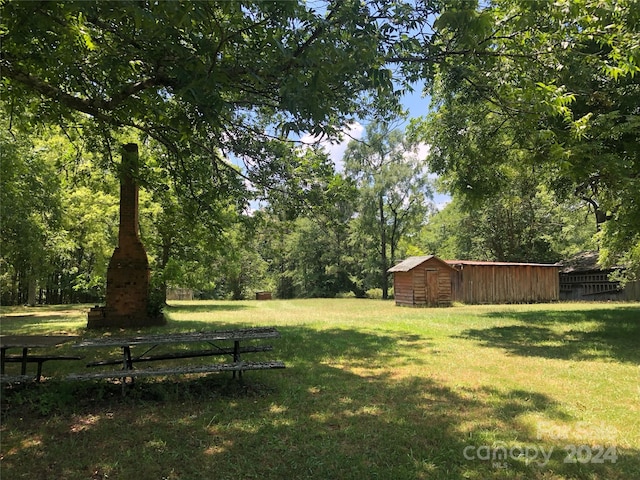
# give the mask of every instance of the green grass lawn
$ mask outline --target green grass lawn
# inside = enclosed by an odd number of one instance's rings
[[[47,379],[40,385],[6,389],[2,392],[1,459],[0,479],[323,479],[640,479],[640,304],[559,304],[488,306],[456,306],[444,309],[413,309],[396,307],[392,301],[345,299],[229,302],[174,302],[166,311],[169,325],[147,331],[185,331],[276,325],[283,337],[273,342],[274,352],[253,355],[253,359],[280,359],[288,365],[285,370],[246,372],[243,383],[231,380],[229,374],[138,380],[123,398],[120,386],[108,382],[68,383],[59,379],[106,352],[87,351],[85,361],[44,364]],[[87,305],[66,307],[2,308],[1,333],[101,335],[105,332],[85,330]],[[58,352],[79,353],[66,345]]]

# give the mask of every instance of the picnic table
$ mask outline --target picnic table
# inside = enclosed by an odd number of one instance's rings
[[[247,362],[242,359],[242,354],[269,351],[274,347],[270,345],[259,345],[247,342],[258,340],[279,338],[280,334],[273,326],[235,330],[143,335],[127,337],[103,337],[83,340],[73,345],[73,348],[121,348],[121,357],[112,357],[88,363],[86,367],[96,367],[119,365],[121,369],[68,375],[69,380],[84,380],[106,378],[121,378],[124,382],[128,377],[132,380],[137,377],[162,376],[181,374],[232,371],[234,376],[248,370],[257,370],[286,368],[282,361],[254,362]],[[231,361],[223,363],[219,362],[210,364],[189,364],[178,366],[166,366],[158,368],[134,368],[140,363],[202,357],[210,356],[229,356]],[[176,349],[179,344],[182,348]],[[168,349],[162,347],[174,347]]]
[[[50,354],[48,353],[36,355],[29,352],[33,349],[50,349],[75,340],[78,337],[67,335],[0,335],[0,383],[8,383],[35,379],[36,383],[40,381],[42,376],[42,367],[44,362],[52,360],[79,360],[83,357],[77,356]],[[21,363],[21,375],[5,375],[5,368],[7,363]],[[37,363],[37,371],[35,377],[27,374],[27,363]],[[7,355],[8,349],[20,349],[22,353],[13,355]]]

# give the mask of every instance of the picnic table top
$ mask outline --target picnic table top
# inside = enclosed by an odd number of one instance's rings
[[[74,340],[78,338],[77,336],[67,335],[0,335],[0,348],[4,349],[11,348],[44,348],[57,346]]]
[[[91,347],[123,347],[146,344],[189,343],[202,342],[225,341],[235,341],[257,339],[276,338],[280,337],[280,333],[273,327],[247,328],[246,329],[180,333],[142,335],[127,337],[115,337],[109,336],[83,340],[73,345],[74,348]]]

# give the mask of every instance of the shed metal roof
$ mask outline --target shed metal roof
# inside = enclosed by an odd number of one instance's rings
[[[457,265],[488,266],[525,266],[548,267],[554,267],[558,268],[561,266],[558,264],[549,264],[533,263],[511,262],[505,262],[483,261],[459,260],[444,260],[447,264],[452,265]]]
[[[415,268],[425,262],[429,260],[434,259],[446,267],[453,269],[453,267],[445,262],[434,255],[429,255],[427,256],[417,256],[409,257],[403,261],[387,270],[389,273],[396,272],[407,272]]]
[[[577,273],[593,271],[596,272],[607,272],[613,270],[617,270],[626,268],[622,265],[613,265],[608,267],[604,267],[599,264],[599,252],[595,251],[583,251],[565,261],[561,262],[561,273]]]
[[[443,260],[433,255],[428,255],[426,256],[415,256],[409,257],[396,265],[387,270],[389,273],[396,272],[407,272],[415,268],[425,262],[431,259],[434,259],[446,266],[453,268],[466,265],[473,266],[521,266],[544,267],[551,267],[558,268],[562,266],[558,264],[524,263],[520,262],[500,262],[484,261],[462,260]]]

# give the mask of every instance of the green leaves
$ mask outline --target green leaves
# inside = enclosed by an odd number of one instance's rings
[[[31,3],[7,2],[4,15],[3,64],[8,80],[56,106],[57,113],[43,120],[57,120],[56,114],[82,111],[117,128],[129,125],[141,130],[173,148],[194,136],[214,138],[219,148],[232,147],[235,153],[241,155],[241,145],[225,143],[224,131],[253,130],[265,123],[277,126],[279,112],[294,132],[316,130],[331,134],[355,112],[368,109],[366,98],[369,93],[389,94],[390,74],[382,65],[375,23],[368,19],[369,12],[357,2],[344,2],[328,5],[322,14],[295,2],[257,3],[203,2],[182,4],[173,2],[105,4],[101,2],[70,2],[40,6]],[[242,111],[251,112],[239,124],[237,115]],[[23,38],[32,38],[32,46],[24,47]]]

